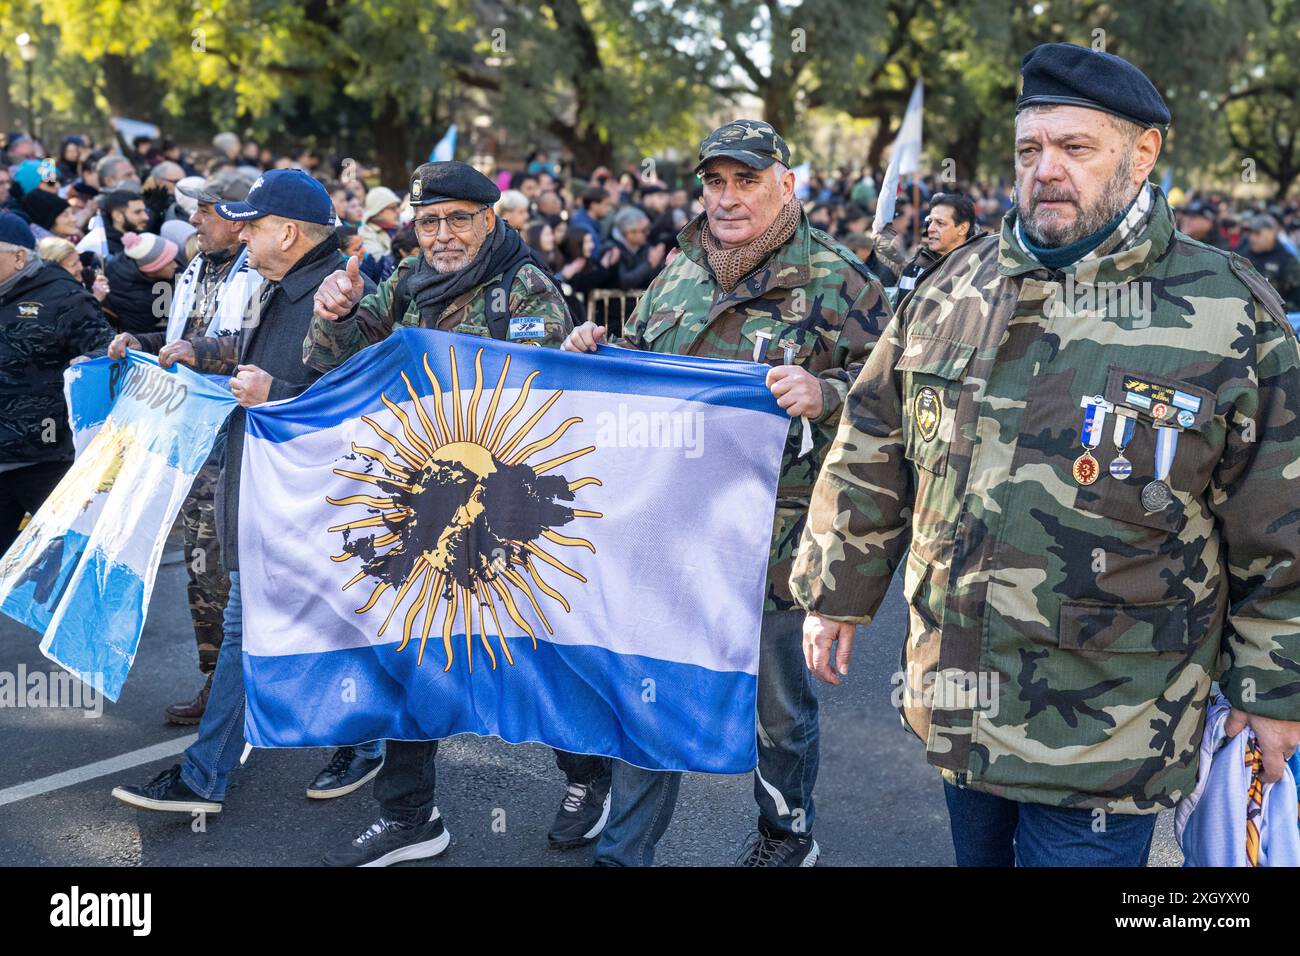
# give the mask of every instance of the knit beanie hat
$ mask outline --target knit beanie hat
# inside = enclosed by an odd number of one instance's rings
[[[177,245],[169,240],[152,233],[125,233],[122,240],[126,255],[136,263],[141,272],[150,273],[160,270],[175,259],[179,251]]]
[[[57,219],[69,206],[67,201],[54,193],[40,189],[36,189],[22,196],[21,204],[33,222],[49,231]]]

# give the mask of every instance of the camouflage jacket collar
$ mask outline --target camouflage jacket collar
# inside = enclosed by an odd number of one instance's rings
[[[811,227],[805,214],[801,210],[798,223],[791,238],[777,249],[737,284],[731,292],[721,297],[729,302],[742,301],[760,296],[772,288],[797,288],[807,284],[811,277]],[[711,275],[712,271],[700,235],[707,216],[701,213],[681,230],[678,236],[678,244],[683,254]]]
[[[1131,242],[1123,242],[1107,254],[1087,257],[1061,271],[1074,274],[1077,281],[1092,284],[1099,282],[1121,283],[1141,276],[1163,257],[1171,242],[1174,231],[1172,211],[1160,187],[1149,186],[1153,201],[1145,222]],[[1017,210],[1013,209],[1003,220],[999,244],[998,272],[1009,277],[1019,277],[1037,273],[1039,277],[1051,275],[1053,271],[1044,266],[1027,253],[1016,238]]]

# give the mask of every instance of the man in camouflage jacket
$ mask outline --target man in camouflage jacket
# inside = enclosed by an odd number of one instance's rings
[[[1276,780],[1300,733],[1300,488],[1292,478],[1300,450],[1300,351],[1277,297],[1243,260],[1177,234],[1165,196],[1145,182],[1160,148],[1163,102],[1140,71],[1115,56],[1053,43],[1029,54],[1016,130],[1019,203],[1000,232],[965,244],[924,277],[903,304],[850,392],[839,432],[818,482],[791,586],[809,613],[804,641],[809,667],[829,683],[847,664],[855,626],[871,621],[900,562],[910,622],[896,694],[905,724],[925,743],[927,760],[942,771],[959,865],[1145,864],[1156,812],[1171,807],[1195,784],[1199,743],[1212,680],[1233,705],[1233,731],[1249,726],[1263,749],[1266,776]],[[1145,84],[1147,102],[1113,98]]]
[[[304,364],[323,372],[338,366],[368,345],[385,339],[397,327],[421,327],[556,348],[572,328],[562,295],[509,225],[497,219],[491,207],[500,193],[487,177],[462,162],[427,163],[414,170],[410,193],[420,254],[408,257],[374,293],[363,295],[356,256],[322,283],[316,297],[316,315],[304,343]],[[380,830],[329,852],[327,865],[383,864],[390,859],[434,856],[446,847],[448,836],[434,806],[437,741],[388,741],[386,759],[376,778],[376,795],[381,805]],[[604,820],[603,809],[609,789],[610,762],[607,758],[556,751],[556,763],[567,779],[568,791],[548,836],[552,845],[562,849],[591,842]],[[420,273],[442,284],[421,295]]]
[[[792,420],[779,478],[760,651],[758,703],[758,765],[753,786],[760,813],[758,830],[742,853],[741,862],[753,865],[813,865],[819,851],[811,836],[819,748],[816,700],[800,657],[800,619],[786,583],[817,471],[839,420],[847,389],[890,316],[882,287],[849,251],[809,225],[794,195],[788,148],[769,124],[743,120],[723,125],[703,141],[698,169],[703,183],[706,213],[687,225],[679,235],[680,251],[643,295],[619,345],[651,351],[771,364],[767,383]],[[667,826],[681,776],[615,764],[610,823],[597,848],[597,861],[646,866],[653,860],[654,844]],[[587,351],[603,338],[604,329],[588,324],[575,331],[566,347]],[[811,432],[811,450],[800,455],[805,429]]]
[[[502,328],[504,340],[559,346],[572,327],[562,295],[539,264],[531,260],[518,265],[508,291],[500,286],[506,271],[488,264],[492,237],[498,235],[519,253],[522,242],[505,223],[497,224],[495,214],[485,201],[498,190],[492,183],[465,163],[425,163],[414,174],[412,202],[418,211],[436,204],[443,215],[473,217],[462,225],[469,231],[462,236],[449,224],[426,236],[428,251],[405,258],[375,292],[353,303],[339,290],[340,318],[323,318],[319,312],[304,343],[304,363],[322,372],[336,367],[368,345],[384,340],[398,327],[420,327],[490,337],[489,316],[492,306],[511,317],[541,318],[542,324],[511,323]],[[466,287],[438,300],[436,309],[422,308],[418,296],[411,292],[411,283],[426,256],[462,263],[455,271],[469,273],[482,255],[484,272]],[[483,233],[474,256],[466,257],[461,246],[477,232]],[[441,188],[474,195],[472,199],[442,197],[423,191]],[[357,263],[349,266],[348,290],[360,289]],[[495,262],[510,261],[503,254]]]

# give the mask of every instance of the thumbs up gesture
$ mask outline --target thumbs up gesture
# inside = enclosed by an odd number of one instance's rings
[[[337,270],[329,275],[323,280],[314,297],[314,315],[328,321],[337,321],[348,317],[354,310],[363,296],[364,286],[359,270],[359,257],[350,256],[344,270]]]

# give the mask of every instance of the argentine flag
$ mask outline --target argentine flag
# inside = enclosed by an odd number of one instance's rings
[[[333,746],[378,739],[438,739],[465,732],[610,756],[650,769],[737,773],[756,766],[755,711],[759,633],[778,472],[789,420],[763,385],[767,366],[603,348],[592,356],[428,330],[403,329],[331,372],[295,399],[249,410],[244,451],[239,529],[248,743],[260,747]]]
[[[72,366],[64,376],[77,459],[0,562],[0,611],[43,634],[40,651],[116,702],[134,659],[164,543],[193,480],[206,459],[220,427],[236,403],[229,393],[181,364],[164,371],[153,356],[129,350],[124,360],[101,358]]]

